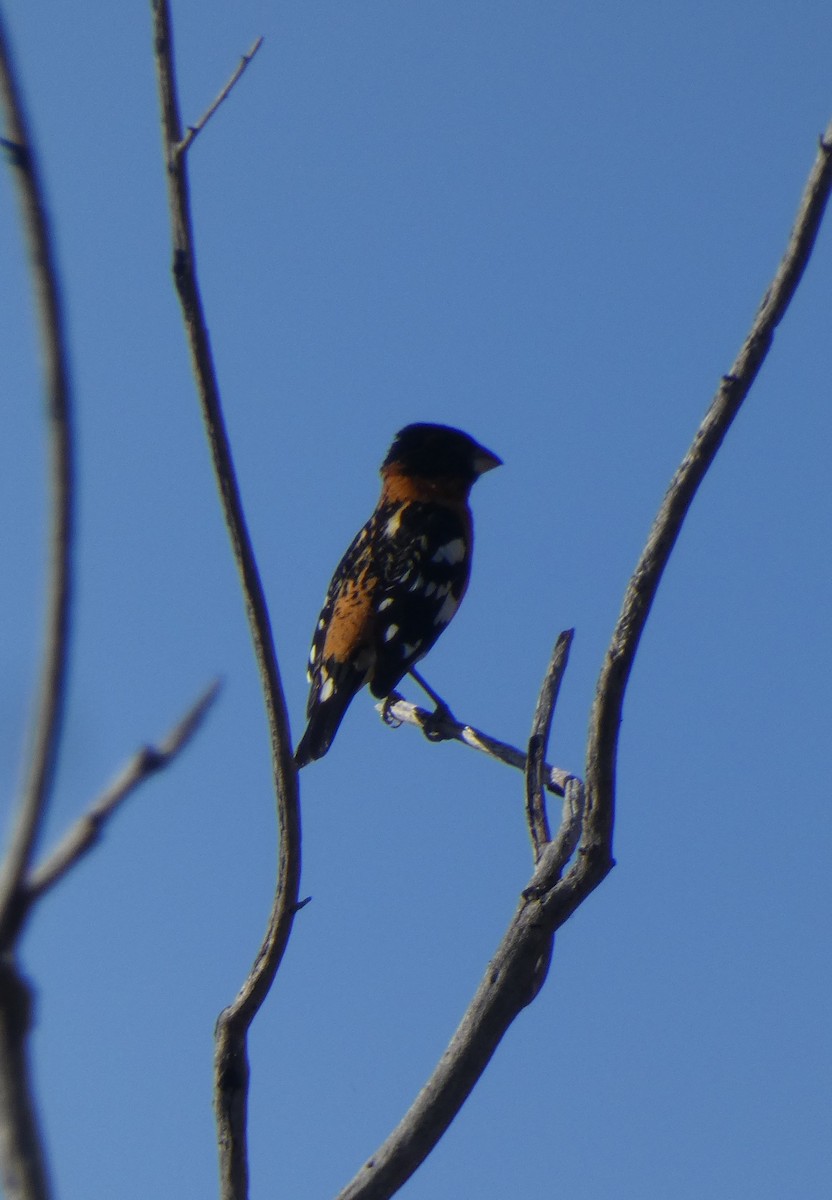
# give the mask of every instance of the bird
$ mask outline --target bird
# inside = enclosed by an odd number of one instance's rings
[[[500,458],[461,430],[441,424],[413,423],[398,431],[380,468],[381,493],[372,515],[353,540],[332,576],[313,636],[307,675],[310,683],[306,729],[294,754],[298,769],[327,753],[352,699],[367,684],[374,697],[387,700],[402,678],[426,655],[456,613],[469,582],[474,526],[468,500],[472,485],[483,474],[503,464]]]

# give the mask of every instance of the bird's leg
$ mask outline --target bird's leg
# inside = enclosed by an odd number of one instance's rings
[[[435,711],[426,718],[422,725],[422,730],[428,740],[435,741],[446,740],[450,735],[445,734],[441,729],[442,721],[448,721],[458,724],[448,705],[430,686],[426,681],[415,669],[411,668],[409,673],[434,703]]]

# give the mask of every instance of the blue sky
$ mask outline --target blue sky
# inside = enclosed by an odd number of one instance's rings
[[[199,268],[237,466],[268,595],[295,736],[301,734],[308,641],[331,569],[376,500],[378,465],[396,428],[416,419],[461,425],[506,461],[474,490],[477,542],[473,581],[460,614],[423,666],[460,717],[520,744],[557,631],[578,630],[555,724],[552,758],[581,772],[589,702],[625,586],[663,492],[776,267],[831,104],[832,11],[818,3],[379,3],[202,3],[173,5],[185,120],[198,118],[258,33],[267,40],[242,83],[190,151]],[[628,694],[621,740],[616,870],[560,933],[546,990],[510,1031],[478,1089],[431,1159],[401,1192],[411,1200],[559,1193],[601,1200],[825,1196],[830,1172],[829,757],[830,306],[832,235],[827,227],[766,365],[690,514],[649,622]],[[246,974],[265,924],[274,880],[275,826],[265,725],[245,619],[213,486],[173,291],[148,6],[25,4],[6,4],[47,179],[69,314],[80,454],[79,573],[69,714],[47,843],[53,842],[139,744],[162,735],[213,675],[226,687],[200,739],[115,820],[104,843],[40,908],[25,941],[25,966],[38,986],[37,1081],[52,1165],[64,1199],[213,1194],[212,1024]],[[411,730],[387,731],[364,695],[355,702],[329,756],[303,773],[305,896],[283,971],[252,1032],[252,1195],[333,1196],[397,1122],[449,1039],[531,872],[520,776],[453,745],[431,746]],[[15,789],[39,646],[44,565],[43,428],[31,305],[8,172],[0,188],[3,557],[0,758],[4,805]]]

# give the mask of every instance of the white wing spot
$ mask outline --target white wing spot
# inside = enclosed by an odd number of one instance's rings
[[[402,517],[402,510],[400,509],[385,523],[385,532],[388,537],[393,537],[398,531],[401,525]]]
[[[321,690],[320,696],[320,700],[324,702],[328,701],[333,695],[335,688],[334,680],[330,677],[327,677]]]
[[[320,632],[324,630],[326,626],[326,622],[323,616],[318,620],[317,627],[317,631]]]
[[[445,625],[451,620],[457,609],[458,603],[455,597],[451,595],[447,595],[442,606],[437,613],[434,619],[434,623]]]
[[[447,597],[451,590],[451,585],[449,581],[447,583],[437,586],[435,590],[436,592],[436,597],[439,599]]]
[[[390,624],[385,631],[383,637],[384,642],[389,642],[399,633],[399,627],[395,624]]]
[[[392,605],[394,601],[392,597],[386,597],[378,606],[378,610],[379,612],[383,611]]]
[[[421,575],[417,575],[413,582],[409,586],[407,591],[414,592],[423,589],[424,585],[424,580]]]
[[[408,658],[414,655],[419,648],[419,643],[415,644],[403,644],[402,651],[404,657]]]
[[[465,557],[466,551],[465,541],[461,538],[455,538],[446,543],[438,548],[431,560],[432,562],[439,563],[444,561],[452,565],[462,562]]]

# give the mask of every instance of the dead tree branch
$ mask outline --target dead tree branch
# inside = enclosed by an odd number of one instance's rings
[[[50,797],[65,704],[72,583],[72,555],[74,504],[74,453],[72,407],[64,318],[53,242],[40,173],[2,14],[0,14],[0,94],[7,128],[2,142],[13,166],[31,264],[44,367],[48,434],[50,514],[46,631],[38,693],[25,782],[16,812],[9,845],[0,870],[0,1152],[3,1187],[8,1200],[48,1200],[50,1189],[42,1139],[33,1097],[28,1045],[32,994],[15,961],[21,889],[32,858]]]
[[[53,240],[39,169],[3,20],[0,14],[0,96],[4,108],[7,134],[3,142],[13,164],[32,272],[44,368],[48,433],[50,501],[46,633],[27,773],[9,845],[0,872],[0,950],[6,950],[13,939],[18,894],[30,864],[50,796],[64,711],[68,669],[74,515],[74,446],[72,404],[64,315]]]
[[[626,685],[636,650],[665,566],[698,487],[761,366],[809,258],[832,186],[832,128],[829,124],[807,183],[784,257],[730,373],[726,376],[672,481],[625,594],[624,604],[599,678],[588,735],[585,801],[579,780],[567,783],[567,800],[559,833],[543,850],[513,918],[462,1021],[438,1065],[402,1121],[338,1196],[338,1200],[388,1200],[428,1156],[463,1104],[512,1021],[537,994],[546,976],[555,932],[608,874],[613,865],[614,788],[618,730]],[[580,839],[572,866],[562,875],[574,852],[579,829]]]
[[[176,81],[171,19],[167,0],[151,0],[155,55],[161,110],[173,249],[173,276],[183,315],[200,402],[225,518],[240,578],[267,711],[278,820],[278,865],[276,891],[266,933],[249,975],[235,1000],[219,1015],[215,1037],[215,1102],[220,1154],[221,1194],[223,1200],[242,1200],[248,1193],[246,1126],[248,1082],[247,1032],[270,988],[288,942],[298,903],[301,856],[301,830],[297,783],[288,718],[264,593],[246,522],[221,405],[220,394],[197,276],[187,170]]]
[[[5,1195],[11,1200],[47,1200],[50,1193],[42,1140],[37,1122],[31,1080],[28,1045],[33,1003],[32,989],[11,955],[0,957],[0,1161]],[[14,913],[13,933],[16,942],[34,905],[87,854],[102,836],[103,828],[128,796],[150,777],[169,765],[196,733],[218,693],[219,684],[213,684],[157,747],[146,747],[139,751],[110,787],[97,800],[42,865],[31,872],[19,890]]]
[[[590,720],[586,776],[588,825],[584,837],[585,852],[610,859],[614,816],[617,744],[625,690],[641,636],[666,565],[697,490],[752,385],[768,353],[776,328],[785,314],[811,254],[832,187],[832,121],[819,142],[817,155],[802,195],[786,251],[758,309],[749,332],[731,368],[723,378],[689,450],[672,479],[625,594],[622,607],[599,679]]]
[[[536,870],[521,897],[517,910],[461,1022],[435,1070],[403,1120],[342,1191],[336,1200],[382,1200],[394,1195],[436,1146],[484,1071],[501,1039],[519,1013],[536,997],[545,979],[551,956],[554,934],[584,897],[576,889],[554,909],[549,903],[553,888],[575,848],[580,833],[581,783],[574,779],[568,783],[564,819],[558,834],[543,852]]]
[[[221,684],[214,682],[157,746],[145,746],[138,750],[116,777],[69,831],[48,858],[31,872],[26,881],[24,891],[27,910],[68,873],[100,840],[109,821],[126,800],[148,779],[168,766],[194,737],[218,695]]]
[[[538,862],[545,846],[551,841],[544,794],[544,758],[548,744],[555,706],[574,634],[574,629],[559,634],[541,689],[534,715],[531,735],[529,740],[525,776],[527,822],[534,852],[534,862]]]
[[[401,698],[386,706],[387,716],[396,723],[407,724],[442,735],[439,740],[455,740],[468,747],[479,751],[505,764],[525,772],[527,760],[526,754],[518,748],[503,742],[468,724],[461,723],[443,713],[433,713]],[[543,763],[543,782],[546,790],[563,797],[567,782],[574,777],[562,769]],[[382,701],[375,708],[381,713],[386,707]]]
[[[2,1161],[3,1195],[9,1200],[47,1200],[51,1193],[39,1124],[34,1102],[29,1051],[29,1038],[33,1000],[31,989],[13,958],[0,958],[0,1157]]]
[[[205,112],[194,125],[189,126],[184,137],[176,148],[178,156],[184,154],[201,131],[226,99],[260,48],[264,40],[261,35],[256,40],[248,52],[243,55],[238,66],[226,84]]]

